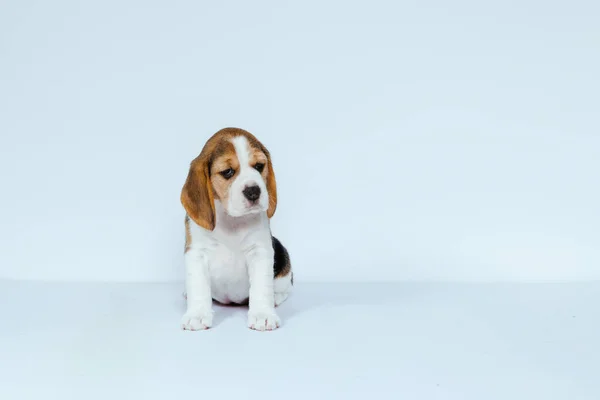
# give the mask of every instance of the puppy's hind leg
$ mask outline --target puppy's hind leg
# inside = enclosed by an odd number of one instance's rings
[[[288,297],[292,289],[293,285],[293,273],[290,271],[286,276],[278,277],[274,278],[274,298],[276,307],[283,303]]]
[[[288,297],[293,285],[293,274],[289,255],[287,250],[276,237],[272,237],[272,241],[274,252],[274,292],[275,306],[277,306],[284,302]]]

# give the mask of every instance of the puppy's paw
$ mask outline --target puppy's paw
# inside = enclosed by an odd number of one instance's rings
[[[279,318],[274,310],[268,310],[258,311],[250,310],[248,314],[248,327],[254,330],[262,331],[269,330],[273,330],[279,327],[281,323]]]
[[[187,311],[184,315],[181,322],[182,325],[182,329],[192,331],[205,330],[211,327],[213,319],[213,314],[212,310],[204,311],[193,310],[191,311]]]

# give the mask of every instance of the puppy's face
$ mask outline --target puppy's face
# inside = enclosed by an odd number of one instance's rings
[[[181,200],[189,216],[199,225],[210,230],[214,230],[215,220],[215,212],[214,201],[219,199],[228,215],[238,217],[254,213],[267,212],[269,219],[274,214],[277,201],[275,178],[269,152],[253,135],[240,129],[227,128],[218,132],[208,140],[200,155],[191,164],[189,174],[182,191]]]
[[[211,164],[210,177],[214,191],[215,198],[220,200],[228,214],[234,217],[239,217],[250,213],[267,212],[269,205],[269,195],[267,185],[269,162],[267,156],[258,143],[252,145],[246,136],[242,135],[231,138],[227,138],[220,143],[220,148]]]

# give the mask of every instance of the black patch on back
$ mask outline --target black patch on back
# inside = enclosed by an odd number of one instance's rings
[[[278,239],[272,236],[272,243],[274,251],[274,275],[276,278],[285,276],[290,273],[291,269],[291,265],[290,258],[288,252]]]

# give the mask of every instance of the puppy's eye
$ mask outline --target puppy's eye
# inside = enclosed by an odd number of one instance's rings
[[[261,163],[257,163],[254,167],[259,173],[262,173],[263,169],[264,171],[265,164]]]
[[[235,174],[235,170],[234,170],[231,168],[225,170],[220,172],[220,173],[225,179],[229,179]]]

